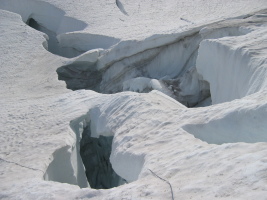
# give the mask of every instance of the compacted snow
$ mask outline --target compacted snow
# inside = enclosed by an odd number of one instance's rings
[[[0,0],[0,79],[1,83],[0,118],[1,145],[0,150],[0,199],[115,199],[257,199],[262,200],[267,199],[267,5],[266,0],[238,0],[234,1],[206,0],[187,1],[163,0],[155,1],[95,0],[89,1],[75,0]]]

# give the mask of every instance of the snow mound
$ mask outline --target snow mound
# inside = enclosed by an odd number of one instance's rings
[[[222,116],[202,124],[193,124],[184,126],[184,129],[195,136],[197,138],[210,144],[217,144],[232,143],[243,142],[250,143],[263,142],[267,142],[267,136],[266,132],[267,128],[267,124],[264,122],[267,116],[266,91],[262,94],[266,96],[261,103],[256,104],[252,101],[250,107],[242,107],[242,101],[239,102],[240,106],[233,111],[229,112]],[[235,100],[233,103],[237,103]]]

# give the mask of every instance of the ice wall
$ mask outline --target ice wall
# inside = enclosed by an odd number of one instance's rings
[[[70,184],[77,185],[82,188],[88,187],[89,186],[88,182],[86,178],[84,166],[80,154],[80,144],[81,136],[83,129],[83,123],[79,123],[75,120],[70,123],[71,131],[70,129],[69,145],[60,148],[53,153],[52,161],[49,165],[44,175],[44,179],[48,181],[53,181]],[[84,117],[82,117],[77,120],[79,121],[83,121]]]
[[[243,36],[209,40],[205,40],[200,45],[199,54],[197,60],[197,70],[210,84],[212,103],[215,104],[238,99],[257,92],[266,89],[267,83],[266,76],[267,78],[267,63],[265,55],[266,55],[267,51],[262,41],[266,40],[266,31],[259,29]]]

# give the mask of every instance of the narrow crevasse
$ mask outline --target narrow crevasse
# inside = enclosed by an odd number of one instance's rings
[[[128,14],[125,10],[123,5],[120,0],[116,0],[116,5],[118,8],[124,15],[128,16]]]
[[[66,46],[60,41],[57,39],[62,35],[64,35],[69,32],[73,32],[82,30],[88,25],[82,21],[66,16],[64,11],[47,2],[30,0],[12,0],[12,1],[2,0],[0,4],[1,9],[7,10],[19,14],[24,22],[31,27],[46,34],[47,44],[43,45],[48,51],[52,53],[63,57],[70,58],[80,55],[86,50],[78,49],[72,46]]]
[[[78,49],[67,47],[62,47],[59,42],[57,38],[57,34],[54,32],[48,29],[44,26],[38,23],[35,19],[31,18],[30,17],[26,23],[31,27],[41,32],[45,33],[48,37],[46,38],[47,40],[47,46],[44,47],[50,52],[57,55],[64,57],[70,58],[75,57],[82,54],[83,52],[76,50]]]
[[[80,154],[84,164],[86,171],[86,176],[91,188],[100,189],[107,189],[111,188],[116,187],[127,182],[115,173],[113,169],[109,159],[110,159],[111,149],[112,144],[113,136],[99,136],[99,138],[95,138],[91,137],[91,131],[90,124],[85,127],[82,134],[82,138],[80,144]]]
[[[127,183],[127,181],[119,176],[114,170],[110,162],[110,158],[112,147],[113,136],[105,136],[99,135],[98,139],[97,137],[92,137],[91,132],[91,122],[85,119],[86,117],[82,116],[76,120],[73,120],[70,125],[72,129],[76,135],[76,141],[73,141],[72,146],[68,145],[59,149],[53,153],[53,160],[49,165],[43,178],[48,181],[54,181],[63,183],[67,183],[77,185],[82,188],[89,187],[96,189],[107,189],[115,187]]]

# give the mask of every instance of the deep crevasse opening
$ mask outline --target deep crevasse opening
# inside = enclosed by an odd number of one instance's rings
[[[123,184],[127,183],[127,181],[119,176],[114,170],[110,161],[110,157],[112,149],[113,136],[104,136],[100,135],[97,137],[92,137],[91,122],[83,119],[84,117],[78,119],[71,122],[71,129],[75,132],[76,136],[76,142],[71,146],[66,146],[61,148],[54,152],[52,161],[49,165],[43,178],[48,181],[54,181],[63,183],[67,183],[77,185],[82,188],[89,187],[96,189],[107,189],[119,186]]]
[[[91,128],[89,123],[84,129],[82,134],[82,138],[80,142],[80,154],[84,164],[86,172],[86,176],[91,188],[98,189],[107,189],[119,186],[126,183],[126,181],[118,175],[114,171],[110,162],[110,157],[112,144],[113,136],[100,136],[96,138],[91,137]]]
[[[97,60],[94,64],[85,62],[83,63],[79,62],[79,58],[71,64],[60,67],[57,71],[59,79],[66,81],[67,87],[73,90],[82,89],[90,89],[102,93],[110,94],[125,91],[130,91],[144,93],[157,90],[173,98],[188,107],[198,107],[211,105],[213,99],[213,105],[217,101],[213,93],[220,92],[220,88],[214,88],[214,82],[210,82],[210,78],[215,78],[217,75],[209,73],[209,78],[204,77],[199,67],[196,67],[199,54],[203,54],[203,50],[199,51],[199,45],[207,43],[207,40],[212,39],[224,38],[227,40],[232,38],[234,40],[250,33],[258,26],[266,21],[261,15],[253,14],[249,17],[241,19],[227,20],[216,23],[210,24],[197,30],[191,31],[184,35],[178,35],[174,37],[173,35],[157,35],[147,38],[143,41],[122,41],[106,52],[104,51],[100,53]],[[216,60],[221,53],[214,54],[216,49],[211,48],[204,59],[206,63],[202,66],[211,65],[210,61],[215,63],[211,64],[216,68],[216,62],[221,65],[234,67],[230,63],[242,66],[242,63],[238,63],[233,60],[229,61],[228,56],[217,61]],[[81,65],[87,65],[87,69],[80,69]],[[222,95],[228,96],[226,92],[222,92]],[[232,100],[226,98],[222,102]],[[177,39],[167,40],[168,37]],[[93,79],[97,73],[97,80]],[[221,80],[223,76],[218,75]],[[222,82],[220,87],[224,87]],[[213,69],[209,68],[210,72]],[[231,74],[226,75],[231,77]],[[212,86],[212,91],[209,90]]]
[[[209,85],[204,81],[199,79],[196,71],[193,66],[196,58],[198,45],[200,40],[200,35],[193,35],[175,42],[175,43],[156,48],[143,51],[132,56],[124,58],[103,69],[99,69],[99,60],[106,56],[105,53],[100,53],[99,58],[94,64],[85,62],[80,62],[79,58],[72,63],[61,67],[57,70],[59,80],[63,80],[66,82],[67,88],[74,90],[81,89],[90,89],[102,93],[110,94],[125,91],[131,91],[144,93],[154,90],[158,90],[174,98],[187,106],[192,107],[209,96]],[[179,76],[181,72],[183,75]]]
[[[90,89],[102,93],[110,94],[125,91],[130,91],[144,93],[149,92],[153,90],[157,90],[173,98],[188,107],[198,107],[211,105],[210,88],[209,82],[200,75],[196,67],[196,62],[200,43],[205,40],[211,38],[233,37],[247,34],[250,30],[246,28],[247,24],[241,20],[229,26],[229,23],[209,25],[199,31],[190,34],[168,44],[138,52],[130,56],[123,57],[110,63],[108,61],[114,52],[118,52],[127,46],[127,42],[135,48],[139,42],[129,41],[124,41],[115,46],[107,53],[101,51],[95,63],[87,62],[80,62],[79,58],[70,64],[60,67],[57,71],[59,80],[64,80],[68,88],[73,90],[84,89]]]

